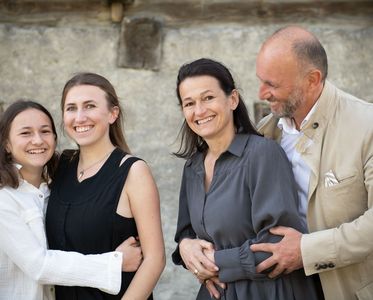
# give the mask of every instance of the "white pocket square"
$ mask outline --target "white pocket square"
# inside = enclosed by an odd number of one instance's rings
[[[329,170],[329,171],[325,173],[325,179],[324,184],[325,182],[325,187],[328,187],[338,184],[339,182],[332,171],[333,170]]]

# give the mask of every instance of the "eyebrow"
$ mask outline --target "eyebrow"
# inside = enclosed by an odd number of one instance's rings
[[[83,104],[94,103],[96,103],[96,101],[92,99],[91,100],[87,100],[83,101]],[[72,106],[77,104],[74,103],[69,102],[65,103],[65,106]]]
[[[211,90],[206,90],[200,93],[200,96],[204,96],[206,94],[210,92],[214,92]],[[181,100],[184,101],[192,99],[192,97],[187,97],[183,99]]]
[[[260,81],[261,81],[266,84],[273,85],[271,86],[275,86],[278,85],[274,82],[270,80],[265,80],[261,78],[257,73],[256,76]]]
[[[29,130],[33,128],[32,126],[24,126],[18,129],[19,130]],[[50,125],[45,124],[40,127],[41,128],[52,128],[52,126]]]

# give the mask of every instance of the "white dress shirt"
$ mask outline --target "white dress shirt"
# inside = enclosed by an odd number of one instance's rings
[[[295,124],[294,120],[289,118],[280,118],[278,123],[278,127],[282,130],[281,147],[284,149],[291,164],[297,186],[297,190],[299,199],[299,212],[306,228],[308,228],[307,223],[308,190],[309,189],[309,185],[311,169],[309,167],[296,150],[296,145],[300,138],[303,136],[302,129],[309,119],[315,110],[317,103],[315,104],[302,122],[300,126],[300,131],[297,130]],[[308,146],[309,146],[313,143],[310,139]]]
[[[54,287],[47,284],[95,287],[112,294],[116,294],[120,291],[121,280],[122,252],[112,252],[99,255],[84,255],[74,252],[65,252],[57,250],[47,250],[47,245],[44,222],[46,205],[49,195],[49,189],[44,182],[39,189],[21,179],[18,189],[7,187],[0,188],[0,300],[54,300]]]

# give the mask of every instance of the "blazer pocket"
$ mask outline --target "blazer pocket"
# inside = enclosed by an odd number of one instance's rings
[[[369,300],[373,299],[373,282],[370,283],[356,292],[357,299],[362,300]]]
[[[337,189],[342,188],[347,185],[348,185],[356,179],[356,174],[350,174],[352,175],[347,175],[339,177],[338,176],[338,181],[340,181],[336,184],[332,185],[328,187],[325,188],[328,190],[333,190]]]
[[[339,177],[339,183],[329,187],[324,187],[320,192],[320,197],[323,210],[327,215],[326,221],[328,228],[336,227],[343,223],[352,221],[364,213],[367,206],[367,197],[364,182],[356,173],[348,176]]]

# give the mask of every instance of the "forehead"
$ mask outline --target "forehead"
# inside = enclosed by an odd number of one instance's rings
[[[281,82],[285,81],[294,80],[297,76],[298,71],[298,67],[295,59],[288,46],[279,44],[281,45],[272,45],[267,47],[263,47],[259,53],[256,62],[256,72],[259,79],[265,81],[270,81]]]
[[[50,118],[43,112],[37,109],[31,108],[32,109],[27,109],[21,112],[16,116],[12,122],[11,127],[11,129],[23,128],[25,127],[38,128],[44,126],[50,126],[51,128],[52,124]]]
[[[87,101],[91,100],[96,101],[106,101],[106,94],[103,90],[96,86],[90,85],[79,85],[71,88],[66,95],[65,104],[74,103],[83,101]]]
[[[219,81],[214,77],[206,75],[201,76],[189,77],[182,81],[179,87],[179,91],[181,96],[181,98],[189,97],[195,95],[199,95],[202,93],[210,91],[216,91],[221,90],[219,83]]]

